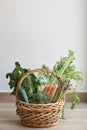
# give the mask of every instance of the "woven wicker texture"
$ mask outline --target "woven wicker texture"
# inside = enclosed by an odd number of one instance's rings
[[[45,72],[50,73],[55,76],[58,80],[59,82],[63,82],[62,81],[58,75],[57,74],[50,70],[44,69],[34,69],[36,70],[32,70],[25,73],[19,81],[17,86],[16,95],[17,103],[16,101],[17,110],[18,111],[16,111],[18,115],[19,115],[21,119],[21,123],[26,126],[33,127],[39,127],[37,128],[43,127],[47,127],[55,125],[58,123],[61,117],[62,111],[63,105],[64,107],[64,98],[62,98],[60,102],[55,103],[43,104],[29,104],[20,100],[18,97],[18,87],[21,86],[22,83],[25,78],[29,75],[36,72]]]

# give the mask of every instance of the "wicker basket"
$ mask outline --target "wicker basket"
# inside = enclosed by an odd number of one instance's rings
[[[18,87],[21,86],[22,83],[25,78],[31,74],[37,72],[46,72],[51,74],[57,78],[59,82],[62,82],[61,78],[55,73],[53,71],[45,69],[34,69],[36,70],[32,70],[25,73],[19,81],[17,85],[16,94],[16,98],[17,102],[16,100],[17,111],[16,111],[18,115],[19,115],[21,119],[21,123],[26,126],[33,127],[49,127],[55,125],[59,122],[60,119],[62,114],[62,110],[64,105],[64,98],[62,98],[60,102],[45,104],[29,104],[20,100],[18,97]]]

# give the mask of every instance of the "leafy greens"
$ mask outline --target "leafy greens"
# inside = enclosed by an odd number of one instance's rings
[[[76,68],[74,64],[75,57],[74,52],[74,51],[69,50],[69,52],[68,56],[64,57],[61,57],[60,61],[57,61],[53,67],[53,68],[52,70],[58,74],[64,82],[66,80],[71,80],[69,81],[73,83],[74,82],[75,82],[73,86],[72,84],[70,88],[69,87],[70,91],[71,93],[72,91],[72,104],[71,108],[73,109],[75,105],[75,104],[80,102],[80,99],[77,94],[76,89],[72,89],[75,88],[78,86],[78,83],[83,81],[82,74],[82,72],[76,70]],[[56,78],[51,75],[47,73],[43,73],[41,74],[39,73],[37,78],[40,80],[41,84],[43,84],[43,85],[48,83],[49,84],[57,84],[58,82]],[[45,65],[42,65],[42,68],[49,69],[49,67]]]
[[[12,88],[12,94],[15,95],[16,94],[16,90],[17,84],[19,80],[23,75],[24,73],[30,70],[31,69],[26,69],[21,67],[21,65],[17,62],[15,62],[15,66],[14,70],[10,73],[8,73],[6,74],[6,78],[10,78],[10,80],[8,84],[9,84],[10,88],[11,90]],[[30,74],[27,78],[25,78],[22,84],[22,86],[26,93],[30,101],[31,97],[32,99],[33,94],[38,92],[41,88],[40,82],[38,81],[36,76],[34,74]]]

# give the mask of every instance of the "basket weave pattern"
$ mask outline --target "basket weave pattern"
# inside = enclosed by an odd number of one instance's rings
[[[21,85],[23,81],[28,75],[33,73],[36,72],[46,72],[50,73],[56,77],[61,83],[62,81],[58,75],[55,75],[57,74],[49,70],[41,69],[36,69],[25,73],[18,83],[17,88],[16,95],[17,103],[16,101],[17,110],[18,111],[16,111],[18,115],[19,115],[21,119],[21,123],[26,126],[33,127],[47,127],[55,125],[58,123],[61,117],[62,111],[62,109],[64,105],[64,98],[62,98],[60,102],[45,104],[29,104],[20,100],[18,97],[18,87],[21,86]]]

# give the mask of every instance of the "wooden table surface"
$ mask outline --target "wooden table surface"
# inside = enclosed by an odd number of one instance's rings
[[[65,115],[66,119],[62,120],[60,120],[60,122],[55,126],[47,128],[32,128],[21,125],[20,120],[21,119],[17,116],[15,111],[16,111],[15,103],[0,103],[0,130],[87,130],[87,103],[82,103],[80,104],[73,110],[70,109],[70,104],[68,103],[65,104]]]

